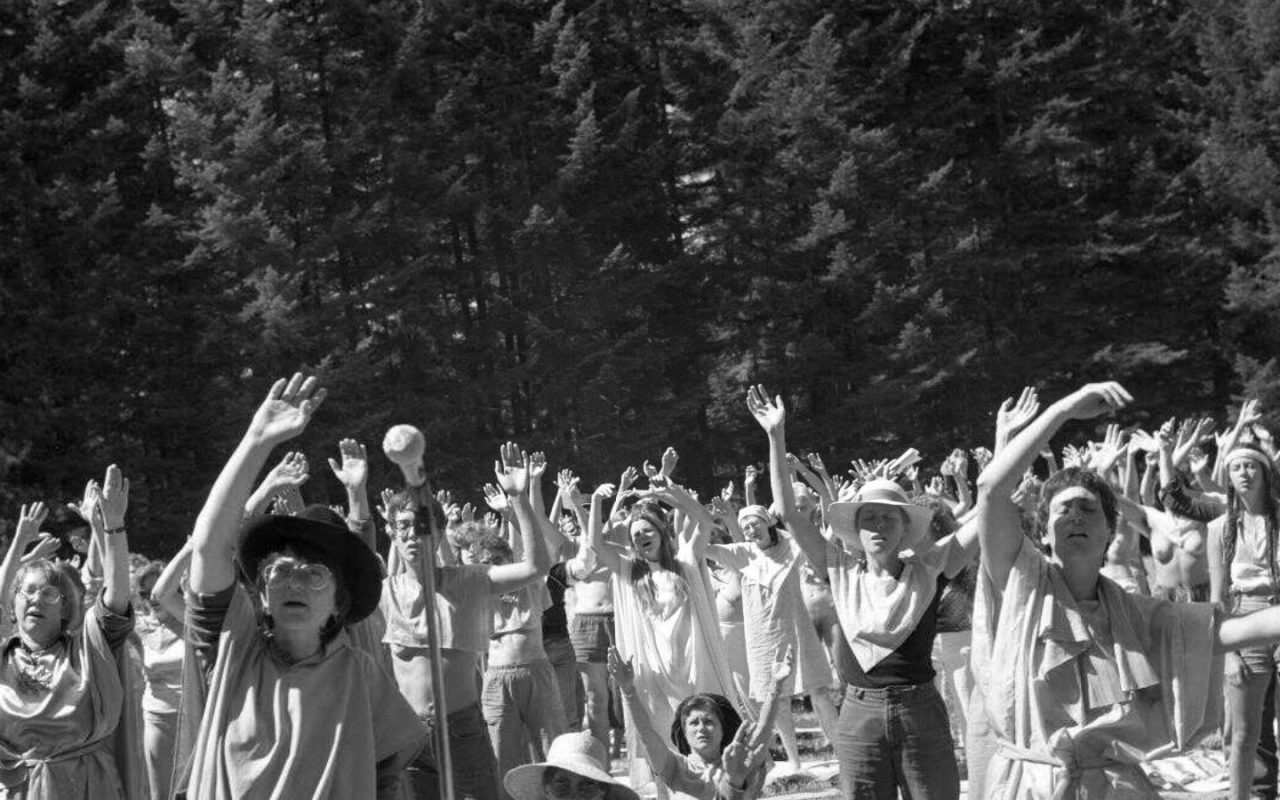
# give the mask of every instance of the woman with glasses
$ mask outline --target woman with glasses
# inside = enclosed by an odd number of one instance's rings
[[[300,434],[325,396],[313,380],[297,376],[276,382],[212,489],[193,532],[186,628],[209,687],[185,791],[192,800],[279,796],[282,788],[293,798],[401,798],[403,768],[420,745],[423,729],[391,677],[368,652],[352,645],[345,628],[368,617],[378,607],[382,576],[381,564],[363,540],[349,532],[337,514],[323,506],[309,506],[296,516],[267,516],[251,522],[241,535],[241,516],[254,479],[274,447]]]
[[[87,611],[77,572],[68,564],[38,558],[22,565],[17,572],[8,606],[15,620],[16,633],[4,646],[0,668],[0,796],[38,800],[87,800],[93,798],[141,800],[147,791],[137,743],[137,716],[130,713],[127,661],[124,644],[133,628],[128,565],[128,546],[124,523],[129,484],[113,464],[100,491],[93,490],[91,512],[102,524],[94,526],[104,557],[104,591]],[[43,504],[23,508],[15,538],[15,556],[33,539],[46,514]]]

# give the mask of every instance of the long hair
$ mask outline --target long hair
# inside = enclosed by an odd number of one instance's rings
[[[712,693],[693,695],[682,700],[676,709],[669,736],[679,752],[684,755],[691,754],[691,749],[683,728],[685,718],[695,710],[707,711],[716,715],[722,728],[720,747],[721,754],[737,733],[742,723],[741,716],[726,697]]]
[[[1276,522],[1278,505],[1276,493],[1280,486],[1276,481],[1275,470],[1269,457],[1259,449],[1246,445],[1240,445],[1232,449],[1231,453],[1243,450],[1255,452],[1263,466],[1261,471],[1263,486],[1262,513],[1265,519],[1266,531],[1265,557],[1268,565],[1272,587],[1280,586],[1280,577],[1277,573],[1276,560],[1278,531]],[[1242,533],[1243,502],[1228,478],[1227,485],[1227,518],[1224,533],[1223,569],[1226,591],[1231,587],[1231,565],[1235,556],[1238,540]]]
[[[631,526],[640,521],[649,522],[659,533],[659,545],[658,564],[676,577],[679,584],[683,586],[683,580],[675,556],[676,547],[670,519],[660,506],[651,502],[641,502],[634,506],[627,519],[627,528],[629,536]],[[651,611],[657,603],[651,582],[643,579],[653,571],[647,559],[638,553],[632,558],[631,582],[637,593],[643,606]]]

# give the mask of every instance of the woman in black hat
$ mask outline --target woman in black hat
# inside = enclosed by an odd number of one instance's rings
[[[257,411],[243,439],[218,478],[197,521],[193,537],[186,625],[210,686],[194,751],[187,796],[194,799],[275,796],[282,786],[290,798],[399,797],[402,768],[416,751],[422,736],[421,725],[390,676],[365,652],[350,645],[344,628],[365,618],[377,607],[381,590],[381,566],[373,552],[328,509],[312,506],[296,517],[268,516],[255,521],[240,535],[242,509],[254,479],[274,447],[300,434],[325,396],[314,380],[297,375],[277,382]]]

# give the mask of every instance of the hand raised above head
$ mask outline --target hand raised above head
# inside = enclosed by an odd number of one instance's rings
[[[528,470],[521,457],[521,452],[518,446],[512,442],[507,442],[500,450],[500,460],[495,463],[495,469],[496,483],[510,498],[523,494],[528,488]]]
[[[748,410],[766,432],[771,433],[782,429],[785,423],[786,413],[781,394],[771,400],[763,385],[749,387],[747,395],[747,402]]]
[[[305,377],[300,373],[295,373],[289,380],[280,379],[272,386],[263,402],[256,411],[249,428],[249,435],[261,444],[275,445],[302,434],[314,413],[324,401],[327,391],[320,387],[315,376]]]
[[[128,504],[129,490],[129,480],[125,478],[117,465],[113,464],[108,467],[104,478],[99,505],[99,510],[102,515],[105,528],[109,531],[115,530],[123,527]]]
[[[365,485],[368,475],[368,460],[366,447],[352,438],[344,438],[339,443],[339,451],[340,461],[330,458],[328,462],[335,477],[347,488],[359,488]]]
[[[1070,417],[1078,419],[1090,419],[1123,408],[1133,401],[1132,395],[1118,382],[1104,382],[1087,384],[1063,400],[1066,410]]]

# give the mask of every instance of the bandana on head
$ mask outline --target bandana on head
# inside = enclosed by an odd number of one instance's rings
[[[1250,447],[1240,447],[1229,452],[1225,463],[1229,464],[1235,461],[1243,459],[1252,461],[1259,464],[1268,470],[1275,467],[1269,458],[1262,452]]]
[[[772,527],[775,523],[774,518],[764,506],[756,504],[744,507],[738,511],[738,520],[740,525],[750,518],[757,518],[761,520],[765,527]]]

